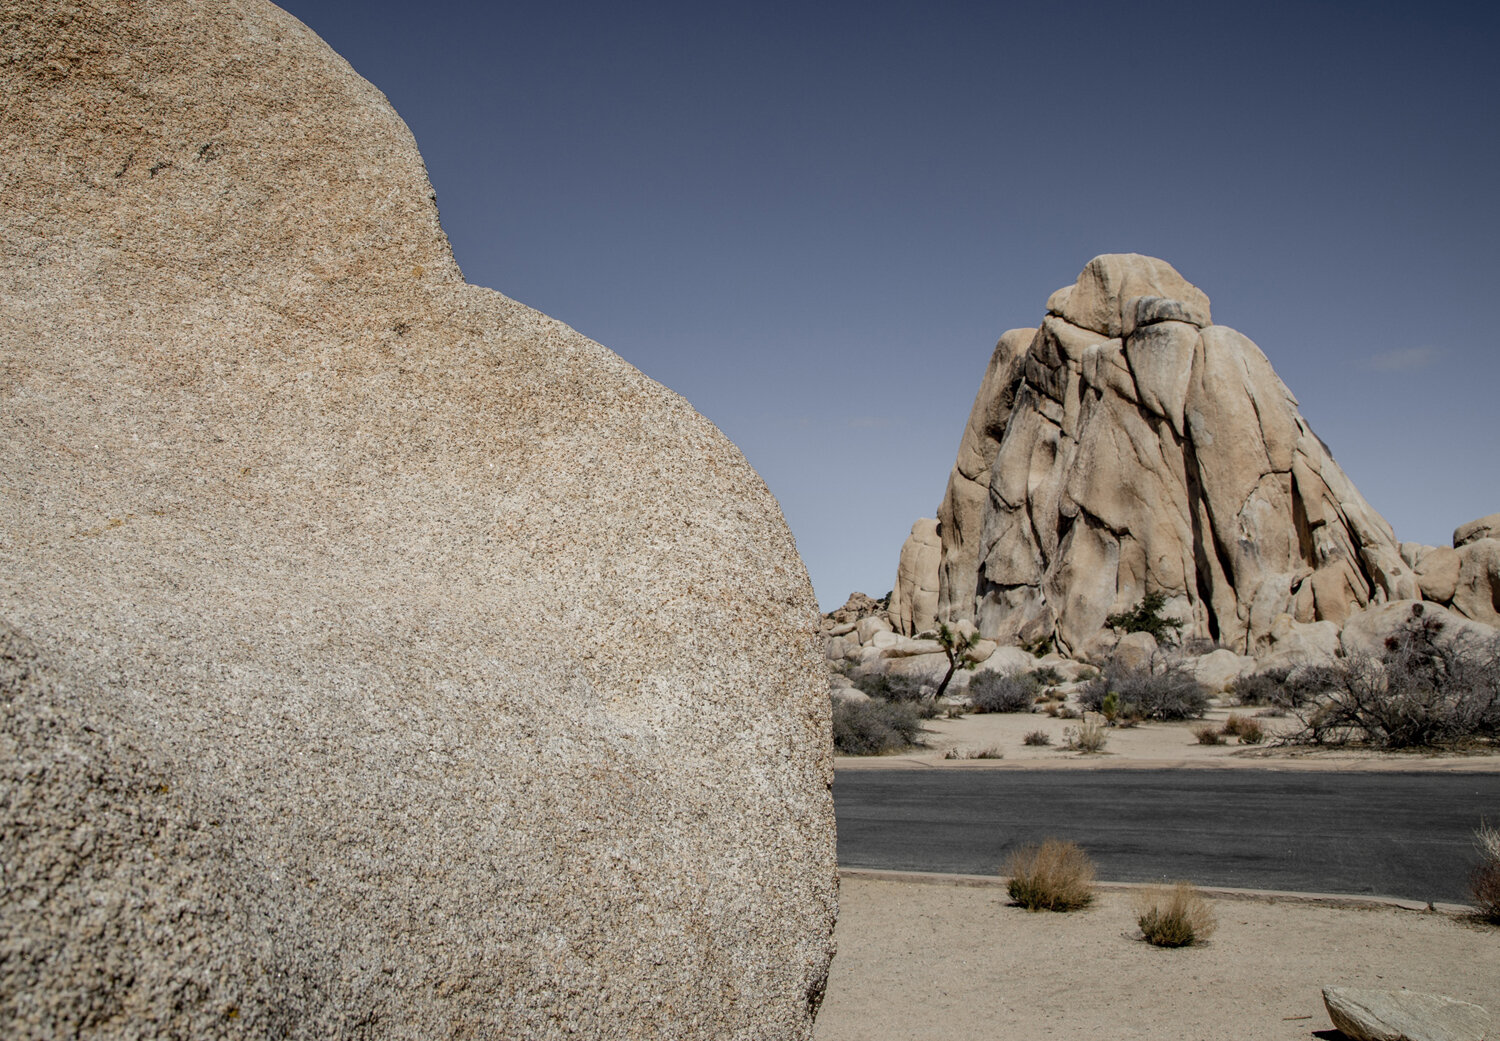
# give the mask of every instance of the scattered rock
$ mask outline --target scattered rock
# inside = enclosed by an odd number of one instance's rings
[[[1326,986],[1322,992],[1325,1006],[1335,1027],[1352,1041],[1483,1041],[1489,1029],[1490,1016],[1482,1006],[1443,996],[1400,990],[1383,990]]]
[[[812,590],[775,501],[735,447],[679,397],[563,324],[461,278],[412,137],[383,96],[296,19],[261,0],[104,4],[35,0],[5,5],[0,210],[0,706],[0,864],[0,1020],[8,1037],[663,1037],[808,1038],[831,956],[836,884],[826,681],[816,642]]]

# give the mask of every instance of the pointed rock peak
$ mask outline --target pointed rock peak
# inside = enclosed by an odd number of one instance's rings
[[[1210,300],[1204,293],[1185,279],[1168,262],[1139,254],[1102,254],[1089,262],[1073,285],[1057,290],[1047,302],[1048,312],[1082,328],[1113,338],[1126,334],[1137,326],[1163,320],[1186,321],[1201,327],[1211,324]]]

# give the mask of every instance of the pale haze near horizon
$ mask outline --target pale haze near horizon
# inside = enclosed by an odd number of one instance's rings
[[[1100,252],[1140,252],[1164,258],[1211,297],[1215,319],[1258,342],[1346,473],[1402,539],[1445,546],[1457,524],[1500,510],[1500,357],[1495,348],[1500,100],[1491,71],[1500,18],[1491,6],[1310,3],[1291,5],[796,5],[395,3],[306,0],[284,3],[387,95],[417,137],[456,256],[470,282],[495,288],[580,330],[678,392],[734,439],[780,501],[826,611],[857,589],[878,596],[891,589],[899,547],[916,518],[935,515],[982,372],[1001,332],[1040,322],[1047,297]]]

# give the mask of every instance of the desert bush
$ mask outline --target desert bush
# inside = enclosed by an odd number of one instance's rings
[[[1314,743],[1364,742],[1382,748],[1447,747],[1477,742],[1500,743],[1500,639],[1443,639],[1443,621],[1424,613],[1422,604],[1415,604],[1405,624],[1387,639],[1380,657],[1354,656],[1338,672],[1327,698],[1302,715],[1302,726],[1291,739]]]
[[[1054,666],[1047,666],[1042,668],[1031,670],[1029,675],[1039,687],[1055,686],[1064,682],[1064,677]]]
[[[1253,718],[1231,713],[1222,728],[1222,733],[1227,736],[1236,736],[1241,744],[1259,744],[1265,739],[1266,733],[1262,725]]]
[[[1169,887],[1156,887],[1138,892],[1135,898],[1138,925],[1146,942],[1163,947],[1183,947],[1206,940],[1216,929],[1216,919],[1208,903],[1191,883],[1179,882]]]
[[[1470,876],[1470,890],[1480,917],[1493,924],[1500,925],[1500,829],[1482,822],[1475,834],[1475,841],[1481,857],[1481,861]]]
[[[1032,674],[987,672],[978,673],[971,681],[969,687],[969,699],[971,708],[977,712],[1027,712],[1031,710],[1040,687]]]
[[[1224,733],[1219,728],[1206,724],[1192,727],[1192,731],[1196,738],[1198,743],[1204,745],[1221,745],[1225,743]]]
[[[850,676],[851,681],[859,689],[871,697],[895,704],[913,705],[922,719],[936,718],[943,710],[932,694],[933,687],[914,677],[876,672]]]
[[[1095,870],[1092,862],[1084,850],[1075,843],[1047,837],[1040,845],[1027,845],[1013,852],[1002,870],[1009,878],[1007,889],[1012,901],[1028,910],[1070,911],[1083,908],[1092,902]]]
[[[1179,661],[1160,657],[1150,668],[1135,670],[1111,665],[1099,676],[1085,684],[1080,691],[1080,703],[1085,710],[1101,711],[1109,693],[1117,694],[1118,717],[1171,720],[1201,717],[1208,707],[1208,692]]]
[[[870,672],[850,676],[851,682],[860,690],[871,697],[899,703],[925,700],[927,691],[925,685],[917,678],[880,672]]]
[[[1153,591],[1145,594],[1135,607],[1127,611],[1109,615],[1105,621],[1106,625],[1127,632],[1149,632],[1159,644],[1168,644],[1176,641],[1184,623],[1179,619],[1163,616],[1161,612],[1167,597],[1160,591]]]
[[[1246,706],[1268,705],[1283,709],[1297,708],[1317,699],[1338,686],[1343,669],[1333,666],[1305,666],[1279,667],[1239,677],[1231,684],[1231,693],[1238,704]]]
[[[1069,749],[1087,753],[1096,753],[1102,751],[1107,741],[1104,725],[1098,722],[1085,719],[1079,726],[1064,728],[1064,746]]]
[[[833,740],[836,751],[846,755],[876,755],[902,751],[920,744],[921,724],[920,713],[915,705],[873,700],[866,701],[834,701],[832,724]]]
[[[1040,730],[1035,730],[1027,733],[1023,739],[1023,745],[1030,746],[1047,746],[1051,744],[1051,737],[1047,732]]]
[[[1219,642],[1209,637],[1201,636],[1189,636],[1182,640],[1180,646],[1183,653],[1193,656],[1204,656],[1218,649],[1222,646]]]

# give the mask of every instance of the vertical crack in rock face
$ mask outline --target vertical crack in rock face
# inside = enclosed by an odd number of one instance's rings
[[[1255,344],[1232,329],[1212,324],[1209,298],[1161,260],[1131,254],[1099,256],[1089,263],[1076,282],[1052,295],[1041,327],[1008,331],[999,341],[981,383],[933,531],[922,529],[923,542],[938,541],[938,552],[904,550],[895,597],[905,602],[914,588],[937,584],[936,620],[973,620],[985,639],[1024,644],[1052,637],[1061,650],[1087,656],[1110,614],[1131,608],[1149,591],[1165,593],[1168,613],[1185,621],[1184,633],[1208,637],[1244,654],[1263,650],[1277,617],[1337,623],[1372,603],[1419,596],[1416,578],[1388,524],[1364,501],[1304,420],[1293,397]],[[1434,576],[1457,570],[1456,559],[1433,563]],[[935,556],[931,574],[917,573],[915,563]]]
[[[681,399],[567,327],[460,277],[413,139],[384,98],[299,22],[261,0],[0,4],[0,120],[0,798],[8,813],[0,842],[0,1033],[16,1039],[66,1036],[807,1038],[830,961],[835,890],[828,707],[811,586],[774,500],[735,448]]]

